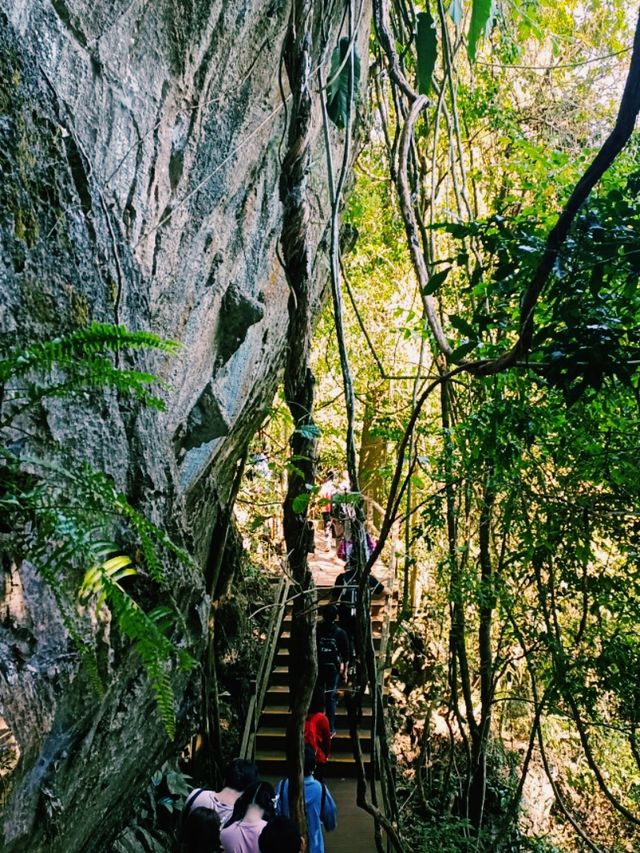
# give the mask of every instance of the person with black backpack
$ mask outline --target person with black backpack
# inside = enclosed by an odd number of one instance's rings
[[[336,693],[340,676],[344,677],[349,659],[349,639],[345,632],[335,624],[338,609],[332,604],[327,604],[322,609],[322,621],[317,624],[316,637],[318,664],[318,674],[317,687],[324,695],[324,702],[326,715],[329,722],[331,736],[335,735],[336,699]]]
[[[306,839],[302,836],[295,823],[289,818],[277,814],[260,833],[259,844],[260,853],[305,853],[306,847]]]
[[[355,636],[357,617],[358,583],[356,566],[349,562],[346,567],[346,571],[337,576],[332,594],[332,600],[338,602],[339,625],[347,635],[349,643],[349,653],[347,659],[347,666],[355,655]],[[384,585],[376,579],[373,575],[369,575],[369,587],[372,597],[376,597],[382,595],[384,591]]]

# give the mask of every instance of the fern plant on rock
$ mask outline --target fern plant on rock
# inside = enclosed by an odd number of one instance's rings
[[[165,569],[167,560],[189,563],[189,555],[143,515],[129,501],[109,476],[74,458],[64,447],[51,448],[37,431],[39,406],[53,398],[71,399],[106,387],[162,411],[163,403],[152,388],[160,383],[153,374],[118,366],[118,359],[132,349],[154,349],[171,355],[178,346],[147,332],[131,332],[122,327],[93,323],[67,335],[8,349],[0,356],[0,512],[2,516],[0,554],[15,565],[28,561],[47,585],[56,602],[60,617],[96,691],[101,694],[109,680],[109,661],[99,659],[95,624],[115,624],[120,635],[133,645],[146,672],[167,736],[173,739],[176,725],[171,675],[173,667],[187,672],[195,664],[188,652],[187,631],[174,600]],[[137,597],[163,602],[145,610]]]

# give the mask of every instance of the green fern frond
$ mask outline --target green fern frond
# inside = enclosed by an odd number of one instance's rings
[[[196,664],[187,652],[173,641],[174,636],[189,636],[183,615],[173,603],[166,566],[168,557],[190,565],[189,555],[126,500],[110,477],[84,463],[58,458],[45,460],[21,451],[17,455],[4,440],[0,445],[0,511],[15,523],[14,549],[19,558],[33,562],[55,598],[63,622],[85,666],[89,679],[99,693],[103,691],[91,627],[80,605],[94,604],[96,608],[109,607],[118,631],[131,642],[140,659],[155,698],[159,714],[170,739],[175,736],[175,701],[171,679],[172,671],[188,672]],[[108,388],[134,397],[146,405],[159,409],[164,405],[150,390],[153,383],[166,387],[148,372],[118,369],[110,358],[115,352],[143,347],[173,353],[178,345],[146,332],[130,332],[123,328],[94,323],[57,339],[14,348],[0,358],[0,385],[11,383],[5,391],[5,420],[0,425],[2,433],[27,408],[46,398],[65,398],[80,391]],[[122,585],[125,578],[144,573],[162,589],[167,602],[146,613]],[[108,538],[116,526],[122,530],[129,548],[132,538],[143,555],[138,567]]]
[[[49,371],[55,366],[62,367],[77,366],[82,360],[98,353],[107,352],[115,353],[128,349],[152,349],[172,354],[180,350],[180,345],[173,341],[165,340],[152,333],[143,331],[131,331],[122,326],[92,322],[85,327],[63,336],[31,344],[26,347],[17,346],[8,352],[0,361],[0,383],[5,383],[12,377],[22,377],[33,371]]]
[[[106,359],[93,359],[71,375],[67,374],[65,381],[56,384],[40,385],[32,382],[17,391],[23,396],[14,400],[21,403],[21,412],[28,406],[47,398],[65,398],[82,391],[111,388],[122,394],[130,394],[155,409],[164,411],[165,403],[150,392],[149,387],[154,383],[164,388],[169,387],[152,374],[139,371],[117,369]]]
[[[194,669],[197,665],[197,661],[185,649],[179,649],[177,652],[177,659],[180,672],[188,673]]]
[[[134,647],[140,658],[150,684],[160,716],[163,722],[167,735],[172,740],[175,736],[175,700],[169,672],[171,668],[174,646],[159,629],[156,621],[143,611],[135,601],[107,574],[103,572],[101,580],[112,611],[116,617],[119,629],[133,642]]]
[[[123,578],[136,575],[138,570],[133,566],[129,557],[124,555],[109,558],[102,563],[93,566],[86,571],[78,595],[80,602],[86,602],[93,596],[97,597],[96,607],[100,608],[105,602],[108,596],[108,592],[105,588],[105,577],[121,590],[120,582]]]

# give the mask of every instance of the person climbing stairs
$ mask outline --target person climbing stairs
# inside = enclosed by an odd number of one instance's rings
[[[291,606],[285,614],[274,658],[274,662],[256,735],[255,758],[262,773],[278,776],[286,776],[286,729],[289,716],[289,649],[291,621]],[[339,685],[336,719],[336,733],[332,740],[331,756],[327,764],[323,766],[323,774],[328,777],[352,778],[356,776],[356,765],[353,756],[346,709],[343,699],[345,689],[344,685]],[[317,584],[318,608],[329,602],[334,580],[344,569],[344,564],[335,557],[324,555],[310,558],[310,566]],[[393,596],[386,595],[373,600],[371,607],[371,618],[374,649],[378,655],[384,642],[385,622],[389,624],[389,614],[394,606]],[[371,697],[366,695],[362,697],[362,714],[360,724],[360,739],[366,765],[369,761],[371,746]],[[384,568],[378,564],[377,569],[379,575]]]

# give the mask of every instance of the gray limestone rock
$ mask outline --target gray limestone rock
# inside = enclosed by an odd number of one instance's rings
[[[238,460],[272,400],[281,371],[288,321],[288,289],[277,256],[281,213],[278,192],[280,153],[287,114],[283,100],[280,55],[290,10],[288,0],[0,0],[0,340],[4,345],[50,336],[82,326],[91,319],[152,331],[181,343],[180,354],[170,359],[142,351],[126,363],[156,373],[166,384],[166,411],[160,414],[113,395],[48,402],[39,413],[39,425],[50,441],[109,474],[137,507],[180,542],[189,543],[202,570],[215,550],[212,533],[228,502]],[[3,850],[91,851],[108,849],[151,771],[177,750],[194,724],[198,675],[174,674],[179,739],[168,743],[138,661],[101,626],[99,642],[109,645],[110,683],[102,698],[93,691],[61,622],[55,602],[28,565],[16,567],[5,562],[0,634],[0,723],[19,751],[19,761],[0,781],[0,844]],[[204,642],[206,598],[201,571],[169,566],[172,589],[193,631],[196,650]],[[321,112],[317,103],[314,114],[317,149],[311,176],[312,235],[319,246],[326,226],[327,206]],[[342,5],[314,3],[314,66],[327,66],[343,20]],[[368,10],[360,16],[362,46],[366,52]],[[312,305],[320,307],[324,282],[319,275]]]

